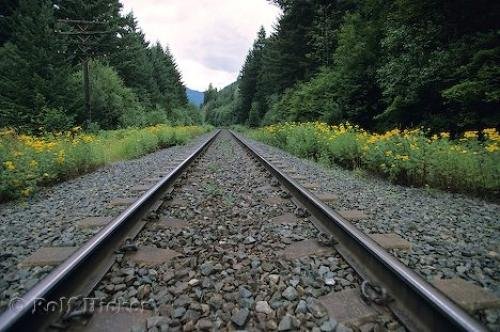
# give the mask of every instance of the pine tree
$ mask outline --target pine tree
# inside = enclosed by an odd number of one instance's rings
[[[48,109],[71,107],[71,86],[68,82],[72,68],[66,64],[66,59],[63,53],[65,49],[54,33],[55,20],[51,1],[29,0],[20,0],[19,5],[12,17],[12,34],[9,41],[0,50],[0,113],[0,122],[4,126],[15,126],[27,129],[36,128],[43,125],[44,112]]]
[[[259,112],[257,102],[263,102],[264,95],[257,91],[258,80],[262,65],[262,54],[266,41],[266,34],[264,29],[262,26],[248,55],[240,73],[239,81],[240,99],[236,111],[236,121],[243,124],[249,121],[250,113],[253,105],[255,110],[250,125],[258,125]],[[257,101],[256,97],[260,97]]]
[[[285,1],[283,6],[283,15],[280,20],[275,33],[271,35],[264,52],[262,70],[264,74],[263,81],[265,81],[264,89],[266,95],[278,94],[283,93],[286,89],[291,87],[298,81],[310,78],[318,66],[309,60],[309,54],[311,54],[311,47],[308,36],[312,26],[315,13],[314,7],[311,3],[304,1]]]
[[[209,85],[207,89],[204,93],[204,98],[203,103],[202,105],[204,106],[208,104],[212,101],[216,101],[215,100],[217,97],[217,89],[213,87],[212,83],[209,83]]]
[[[154,70],[154,77],[157,83],[159,90],[158,103],[163,107],[168,110],[175,108],[187,106],[187,98],[184,84],[182,82],[182,78],[174,59],[173,56],[168,48],[163,49],[163,47],[158,43],[150,49],[151,55],[151,60]]]
[[[138,26],[135,18],[131,12],[123,18],[123,24],[120,30],[120,36],[117,42],[117,46],[113,52],[109,55],[109,62],[117,71],[127,87],[131,88],[136,95],[143,106],[150,109],[158,102],[157,100],[160,93],[158,89],[158,85],[154,78],[154,66],[151,62],[150,52],[144,35]]]
[[[118,35],[120,28],[127,23],[120,15],[120,11],[122,6],[119,0],[54,0],[56,11],[56,17],[61,20],[81,20],[99,23],[90,26],[90,31],[109,32],[108,33],[92,35],[85,43],[82,50],[82,42],[74,38],[68,38],[69,49],[73,52],[71,52],[74,63],[78,63],[81,59],[88,57],[94,58],[112,53],[119,44]],[[71,30],[71,24],[60,23],[59,26],[62,30]]]
[[[19,0],[3,0],[2,5],[0,8],[0,47],[9,40],[12,32],[11,29],[10,22],[13,14],[19,5]]]

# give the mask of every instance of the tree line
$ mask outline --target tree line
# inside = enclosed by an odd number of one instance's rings
[[[282,14],[274,30],[268,37],[262,28],[247,56],[236,83],[206,98],[204,106],[207,117],[212,123],[225,125],[235,123],[256,126],[285,121],[303,121],[320,120],[332,123],[348,121],[373,130],[383,130],[396,127],[412,127],[423,126],[438,130],[457,132],[469,129],[499,126],[500,76],[500,2],[487,0],[335,0],[273,0],[281,8]]]
[[[140,126],[161,123],[196,123],[201,121],[200,112],[188,103],[180,72],[170,51],[159,44],[148,44],[132,13],[122,14],[120,0],[4,0],[0,10],[0,127],[15,127],[23,131],[60,130],[84,124],[93,128],[109,129],[127,126]],[[89,58],[90,75],[92,123],[88,123],[89,117],[84,106],[84,93],[82,87],[82,62]],[[95,22],[88,27],[89,35],[75,35],[75,26],[79,22]]]

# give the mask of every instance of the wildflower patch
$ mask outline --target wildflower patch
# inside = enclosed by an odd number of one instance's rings
[[[97,134],[85,133],[78,127],[66,132],[49,133],[43,136],[31,136],[24,134],[19,134],[13,129],[0,129],[0,201],[21,197],[31,196],[41,186],[47,185],[89,172],[101,166],[115,161],[135,158],[158,149],[174,145],[181,144],[194,137],[208,131],[210,127],[192,126],[177,126],[158,125],[141,129],[133,128],[109,131],[102,131]]]
[[[468,131],[456,139],[451,139],[450,134],[446,132],[430,135],[421,128],[409,130],[394,129],[381,134],[371,133],[351,124],[329,125],[319,122],[309,123],[288,123],[269,126],[249,131],[249,135],[253,138],[280,148],[300,157],[312,159],[328,165],[337,164],[350,169],[362,168],[387,178],[396,183],[419,186],[428,186],[447,190],[498,196],[500,189],[500,134],[493,128],[485,129],[481,131]]]

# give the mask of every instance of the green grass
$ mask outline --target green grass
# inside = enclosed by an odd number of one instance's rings
[[[14,130],[8,129],[0,130],[0,201],[30,196],[42,186],[53,184],[78,175],[84,174],[115,161],[132,159],[162,148],[185,143],[192,138],[210,130],[210,127],[194,126],[184,126],[174,127],[163,125],[158,125],[141,129],[134,128],[108,131],[102,131],[97,134],[81,133],[78,127],[66,133],[51,133],[41,137],[35,137],[24,135],[18,135]]]
[[[374,134],[348,124],[336,126],[331,126],[317,122],[311,123],[274,125],[248,131],[247,135],[255,139],[280,148],[297,156],[314,160],[324,165],[336,164],[349,169],[362,169],[367,172],[386,178],[399,184],[428,187],[498,198],[500,191],[500,136],[495,129],[486,129],[481,132],[470,131],[455,140],[450,139],[448,132],[437,135],[429,135],[422,129],[400,131],[396,129],[382,134]]]

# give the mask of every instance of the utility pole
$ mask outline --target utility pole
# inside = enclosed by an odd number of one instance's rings
[[[78,56],[82,65],[84,101],[86,111],[88,115],[88,125],[92,124],[91,94],[90,75],[90,61],[94,53],[94,46],[96,43],[96,37],[116,32],[113,30],[103,30],[101,31],[95,30],[96,27],[105,26],[107,22],[65,19],[61,19],[57,21],[70,27],[70,31],[56,31],[58,34],[72,37],[76,41],[78,49]]]
[[[84,98],[85,108],[89,117],[88,124],[90,125],[92,122],[92,116],[91,99],[90,101],[91,95],[91,91],[89,73],[89,62],[90,62],[88,58],[87,58],[82,61],[83,72],[83,80]]]

